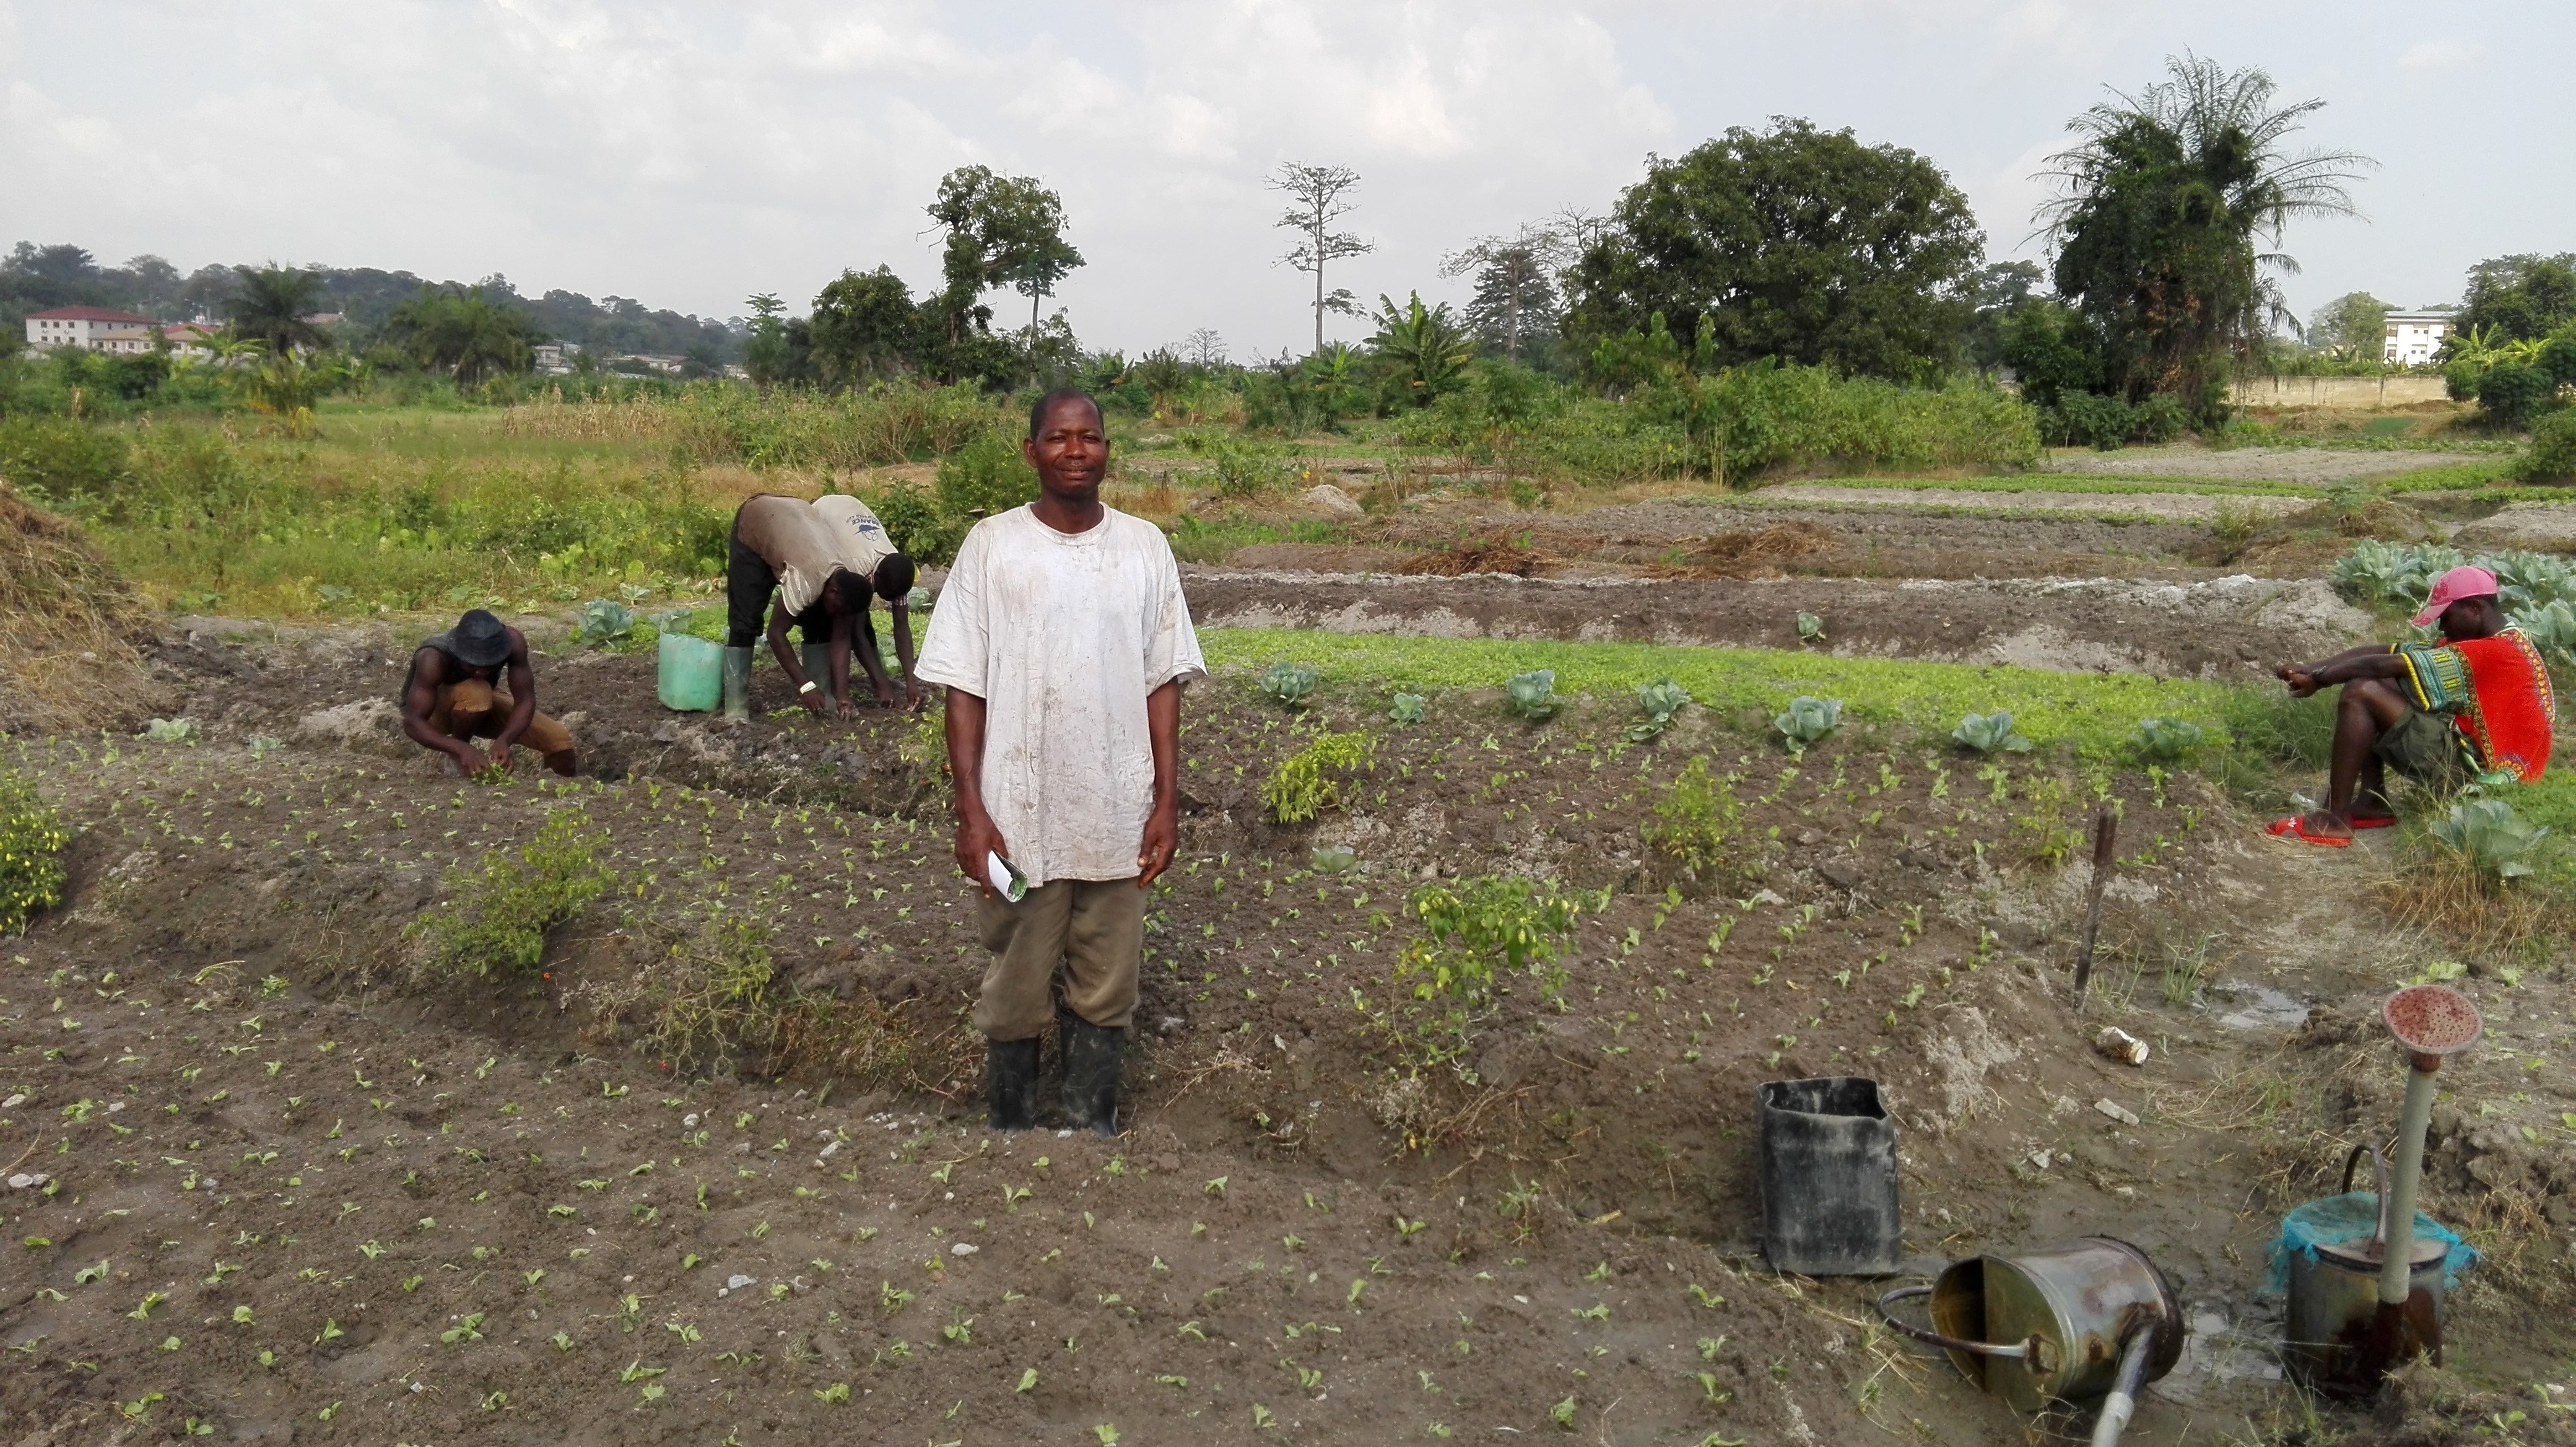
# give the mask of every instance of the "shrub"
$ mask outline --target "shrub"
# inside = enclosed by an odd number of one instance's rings
[[[73,509],[108,497],[127,478],[130,449],[124,437],[73,421],[33,416],[0,420],[0,475],[40,504]]]
[[[1807,747],[1829,735],[1838,727],[1842,705],[1840,699],[1823,699],[1803,695],[1793,699],[1784,713],[1775,717],[1773,726],[1785,739],[1792,754],[1802,754]]]
[[[1039,492],[1036,476],[1015,442],[998,432],[984,432],[943,458],[938,465],[934,486],[939,512],[948,519],[980,519],[1036,500]]]
[[[1584,897],[1563,892],[1555,884],[1516,877],[1476,877],[1416,888],[1408,898],[1407,911],[1423,929],[1400,953],[1395,971],[1398,982],[1409,982],[1415,998],[1449,1007],[1443,1030],[1453,1048],[1464,1043],[1466,1012],[1483,1008],[1508,989],[1506,975],[1535,975],[1548,999],[1562,992],[1563,972],[1554,965],[1586,904]]]
[[[1320,734],[1303,749],[1280,762],[1264,790],[1264,801],[1274,821],[1284,825],[1311,821],[1325,809],[1340,803],[1339,786],[1327,771],[1359,769],[1369,764],[1373,751],[1368,734],[1356,732]]]
[[[18,930],[36,913],[60,903],[67,876],[59,856],[71,837],[56,813],[26,780],[14,773],[0,769],[0,934]]]
[[[2499,426],[2516,427],[2524,425],[2550,402],[2555,391],[2555,383],[2537,368],[2505,361],[2488,367],[2477,383],[2477,399],[2484,415]]]
[[[951,563],[973,519],[952,518],[942,513],[934,497],[920,487],[898,485],[879,490],[864,499],[877,515],[891,541],[918,564],[925,567],[944,566]]]
[[[2169,442],[2186,431],[2190,420],[2190,413],[2180,398],[2168,393],[2155,393],[2133,410],[2129,439],[2151,445]]]
[[[1301,708],[1319,685],[1320,673],[1313,665],[1283,661],[1272,665],[1261,677],[1260,688],[1267,695],[1285,707],[1292,709]]]
[[[1640,824],[1641,838],[1649,853],[1667,866],[1667,872],[1703,889],[1721,887],[1739,866],[1730,849],[1742,808],[1733,791],[1735,776],[1712,777],[1705,754],[1689,760],[1662,798],[1652,806],[1652,817]]]
[[[2515,474],[2520,481],[2539,484],[2576,484],[2576,408],[2564,408],[2545,417],[2534,426],[2529,450],[2517,462]],[[2576,348],[2576,341],[2570,341],[2571,348]]]
[[[586,829],[578,809],[551,810],[532,842],[517,851],[489,850],[475,872],[451,871],[452,898],[406,927],[406,936],[425,936],[431,943],[431,964],[439,969],[485,977],[497,972],[533,970],[540,962],[550,930],[575,915],[610,886],[614,876],[595,856],[602,834]]]
[[[2121,397],[2102,394],[2070,391],[2062,394],[2043,423],[2043,431],[2057,444],[2072,446],[2087,446],[2102,450],[2116,449],[2128,439],[2136,425],[2133,411]]]
[[[1515,675],[1505,682],[1506,706],[1514,715],[1534,724],[1547,722],[1560,709],[1561,701],[1554,692],[1554,669],[1541,669]]]
[[[2482,877],[2499,883],[2531,874],[2543,839],[2552,831],[2523,819],[2504,799],[2482,798],[2454,804],[2445,818],[2434,821],[2428,829],[2434,839]]]
[[[2033,746],[2029,739],[2013,730],[2013,715],[2008,711],[1999,710],[1991,715],[1967,713],[1950,737],[1979,754],[1989,755],[1999,752],[2028,752]]]

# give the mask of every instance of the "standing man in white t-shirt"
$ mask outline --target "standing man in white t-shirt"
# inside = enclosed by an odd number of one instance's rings
[[[1169,544],[1154,524],[1107,509],[1098,498],[1109,447],[1098,402],[1070,387],[1049,393],[1034,407],[1024,453],[1041,482],[1038,501],[980,521],[965,538],[933,613],[918,666],[922,679],[947,687],[946,735],[957,801],[956,863],[984,889],[979,923],[991,960],[972,1019],[988,1039],[988,1115],[994,1129],[1026,1129],[1034,1124],[1040,1038],[1051,1015],[1055,971],[1065,967],[1060,1037],[1066,1124],[1115,1136],[1122,1053],[1137,999],[1146,890],[1170,863],[1177,845],[1180,695],[1185,682],[1206,672]],[[1026,895],[1014,904],[989,884],[996,855],[1025,878]]]

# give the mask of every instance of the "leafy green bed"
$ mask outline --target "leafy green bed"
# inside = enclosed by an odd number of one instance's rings
[[[2197,478],[2109,477],[2092,474],[2028,473],[2007,476],[1948,478],[1913,478],[1858,476],[1785,480],[1783,485],[1879,490],[2092,494],[2100,495],[2185,494],[2322,497],[2328,489],[2308,485],[2262,481],[2234,482]]]
[[[2212,734],[2240,734],[2255,690],[2235,685],[2124,674],[2103,675],[2059,673],[2013,667],[1848,658],[1812,652],[1613,643],[1446,639],[1249,629],[1207,629],[1200,638],[1212,669],[1253,675],[1279,661],[1312,663],[1326,685],[1415,692],[1500,687],[1512,676],[1550,668],[1562,693],[1603,695],[1625,704],[1639,686],[1664,677],[1679,683],[1700,705],[1721,713],[1757,710],[1766,720],[1797,695],[1840,698],[1851,719],[1908,726],[1946,737],[1967,712],[2010,711],[2016,728],[2043,748],[2070,746],[2080,758],[2120,755],[2148,717],[2180,718],[2210,726]]]

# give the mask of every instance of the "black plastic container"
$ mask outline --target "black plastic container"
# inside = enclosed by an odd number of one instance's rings
[[[1774,1270],[1810,1275],[1877,1275],[1895,1272],[1900,1264],[1901,1228],[1894,1130],[1875,1081],[1856,1076],[1765,1082],[1759,1086],[1760,1172],[1766,1254]]]

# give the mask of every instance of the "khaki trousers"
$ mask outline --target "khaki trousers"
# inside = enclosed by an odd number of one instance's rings
[[[1096,1027],[1122,1030],[1130,1025],[1137,1000],[1146,894],[1131,878],[1106,881],[1055,880],[1031,890],[1016,906],[994,896],[981,901],[978,922],[982,942],[992,954],[972,1016],[974,1026],[991,1040],[1008,1042],[1040,1036],[1053,1019],[1052,984],[1059,960],[1065,968],[1065,1003],[1072,1012]]]
[[[515,704],[508,691],[473,678],[438,687],[428,722],[432,731],[460,739],[497,738]],[[562,723],[538,711],[515,743],[547,756],[573,749],[574,741]]]

